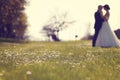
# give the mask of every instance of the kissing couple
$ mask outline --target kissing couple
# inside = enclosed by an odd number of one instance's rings
[[[101,5],[98,6],[98,10],[96,11],[94,15],[95,21],[94,27],[95,31],[94,38],[93,36],[92,46],[95,47],[120,47],[120,43],[119,40],[115,34],[111,29],[108,21],[110,16],[110,11],[109,13],[110,7],[110,6],[106,4],[106,5],[103,6]],[[103,8],[105,12],[104,16],[103,14]]]

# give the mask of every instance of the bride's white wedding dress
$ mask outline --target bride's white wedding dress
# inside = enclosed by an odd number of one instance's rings
[[[104,21],[102,25],[102,27],[98,35],[96,42],[96,46],[101,47],[120,47],[120,43],[119,40],[113,31],[111,30],[108,20],[109,17],[108,16],[106,17],[107,21]]]

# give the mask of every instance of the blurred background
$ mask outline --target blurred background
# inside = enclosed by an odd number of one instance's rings
[[[48,22],[52,22],[51,18],[56,17],[59,22],[62,19],[59,19],[65,15],[67,16],[63,18],[65,19],[63,20],[70,21],[75,21],[72,23],[70,23],[65,26],[68,26],[60,31],[59,32],[59,38],[62,40],[73,40],[80,39],[84,37],[89,34],[92,35],[93,35],[94,31],[93,27],[94,25],[94,13],[97,9],[98,4],[99,5],[103,5],[108,4],[110,7],[111,8],[110,13],[111,13],[110,17],[109,22],[111,26],[112,30],[116,30],[116,29],[120,28],[119,24],[120,18],[120,10],[118,8],[120,5],[118,0],[113,1],[111,0],[107,1],[103,0],[98,1],[98,0],[64,0],[32,0],[28,1],[30,2],[28,6],[27,7],[26,11],[28,18],[29,25],[29,29],[28,34],[32,37],[29,39],[34,40],[46,40],[45,36],[43,35],[41,31],[43,27],[43,26],[48,25]],[[53,21],[55,21],[54,19]]]
[[[118,8],[120,7],[119,2],[118,0],[113,0],[115,1],[109,0],[110,1],[99,0],[101,1],[95,0],[91,0],[93,1],[87,0],[20,0],[22,1],[17,0],[13,0],[9,1],[10,0],[6,1],[0,1],[0,25],[0,37],[6,38],[25,39],[33,40],[38,41],[68,41],[73,40],[88,39],[92,39],[94,32],[94,14],[97,10],[98,5],[103,5],[108,4],[110,7],[110,17],[109,21],[111,28],[113,31],[117,30],[117,32],[116,32],[119,38],[119,31],[120,25],[119,27],[120,15],[120,11]],[[104,10],[103,11],[105,14]]]

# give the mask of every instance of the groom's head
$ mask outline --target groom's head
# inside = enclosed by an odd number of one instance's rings
[[[102,5],[98,5],[98,10],[101,11],[103,7]]]

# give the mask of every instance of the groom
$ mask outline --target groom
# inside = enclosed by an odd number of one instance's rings
[[[102,10],[103,6],[101,4],[100,6],[99,4],[98,9],[95,13],[94,15],[95,19],[94,30],[95,28],[95,33],[93,39],[92,46],[95,47],[96,41],[100,30],[102,26],[102,24],[104,20],[102,17]]]

